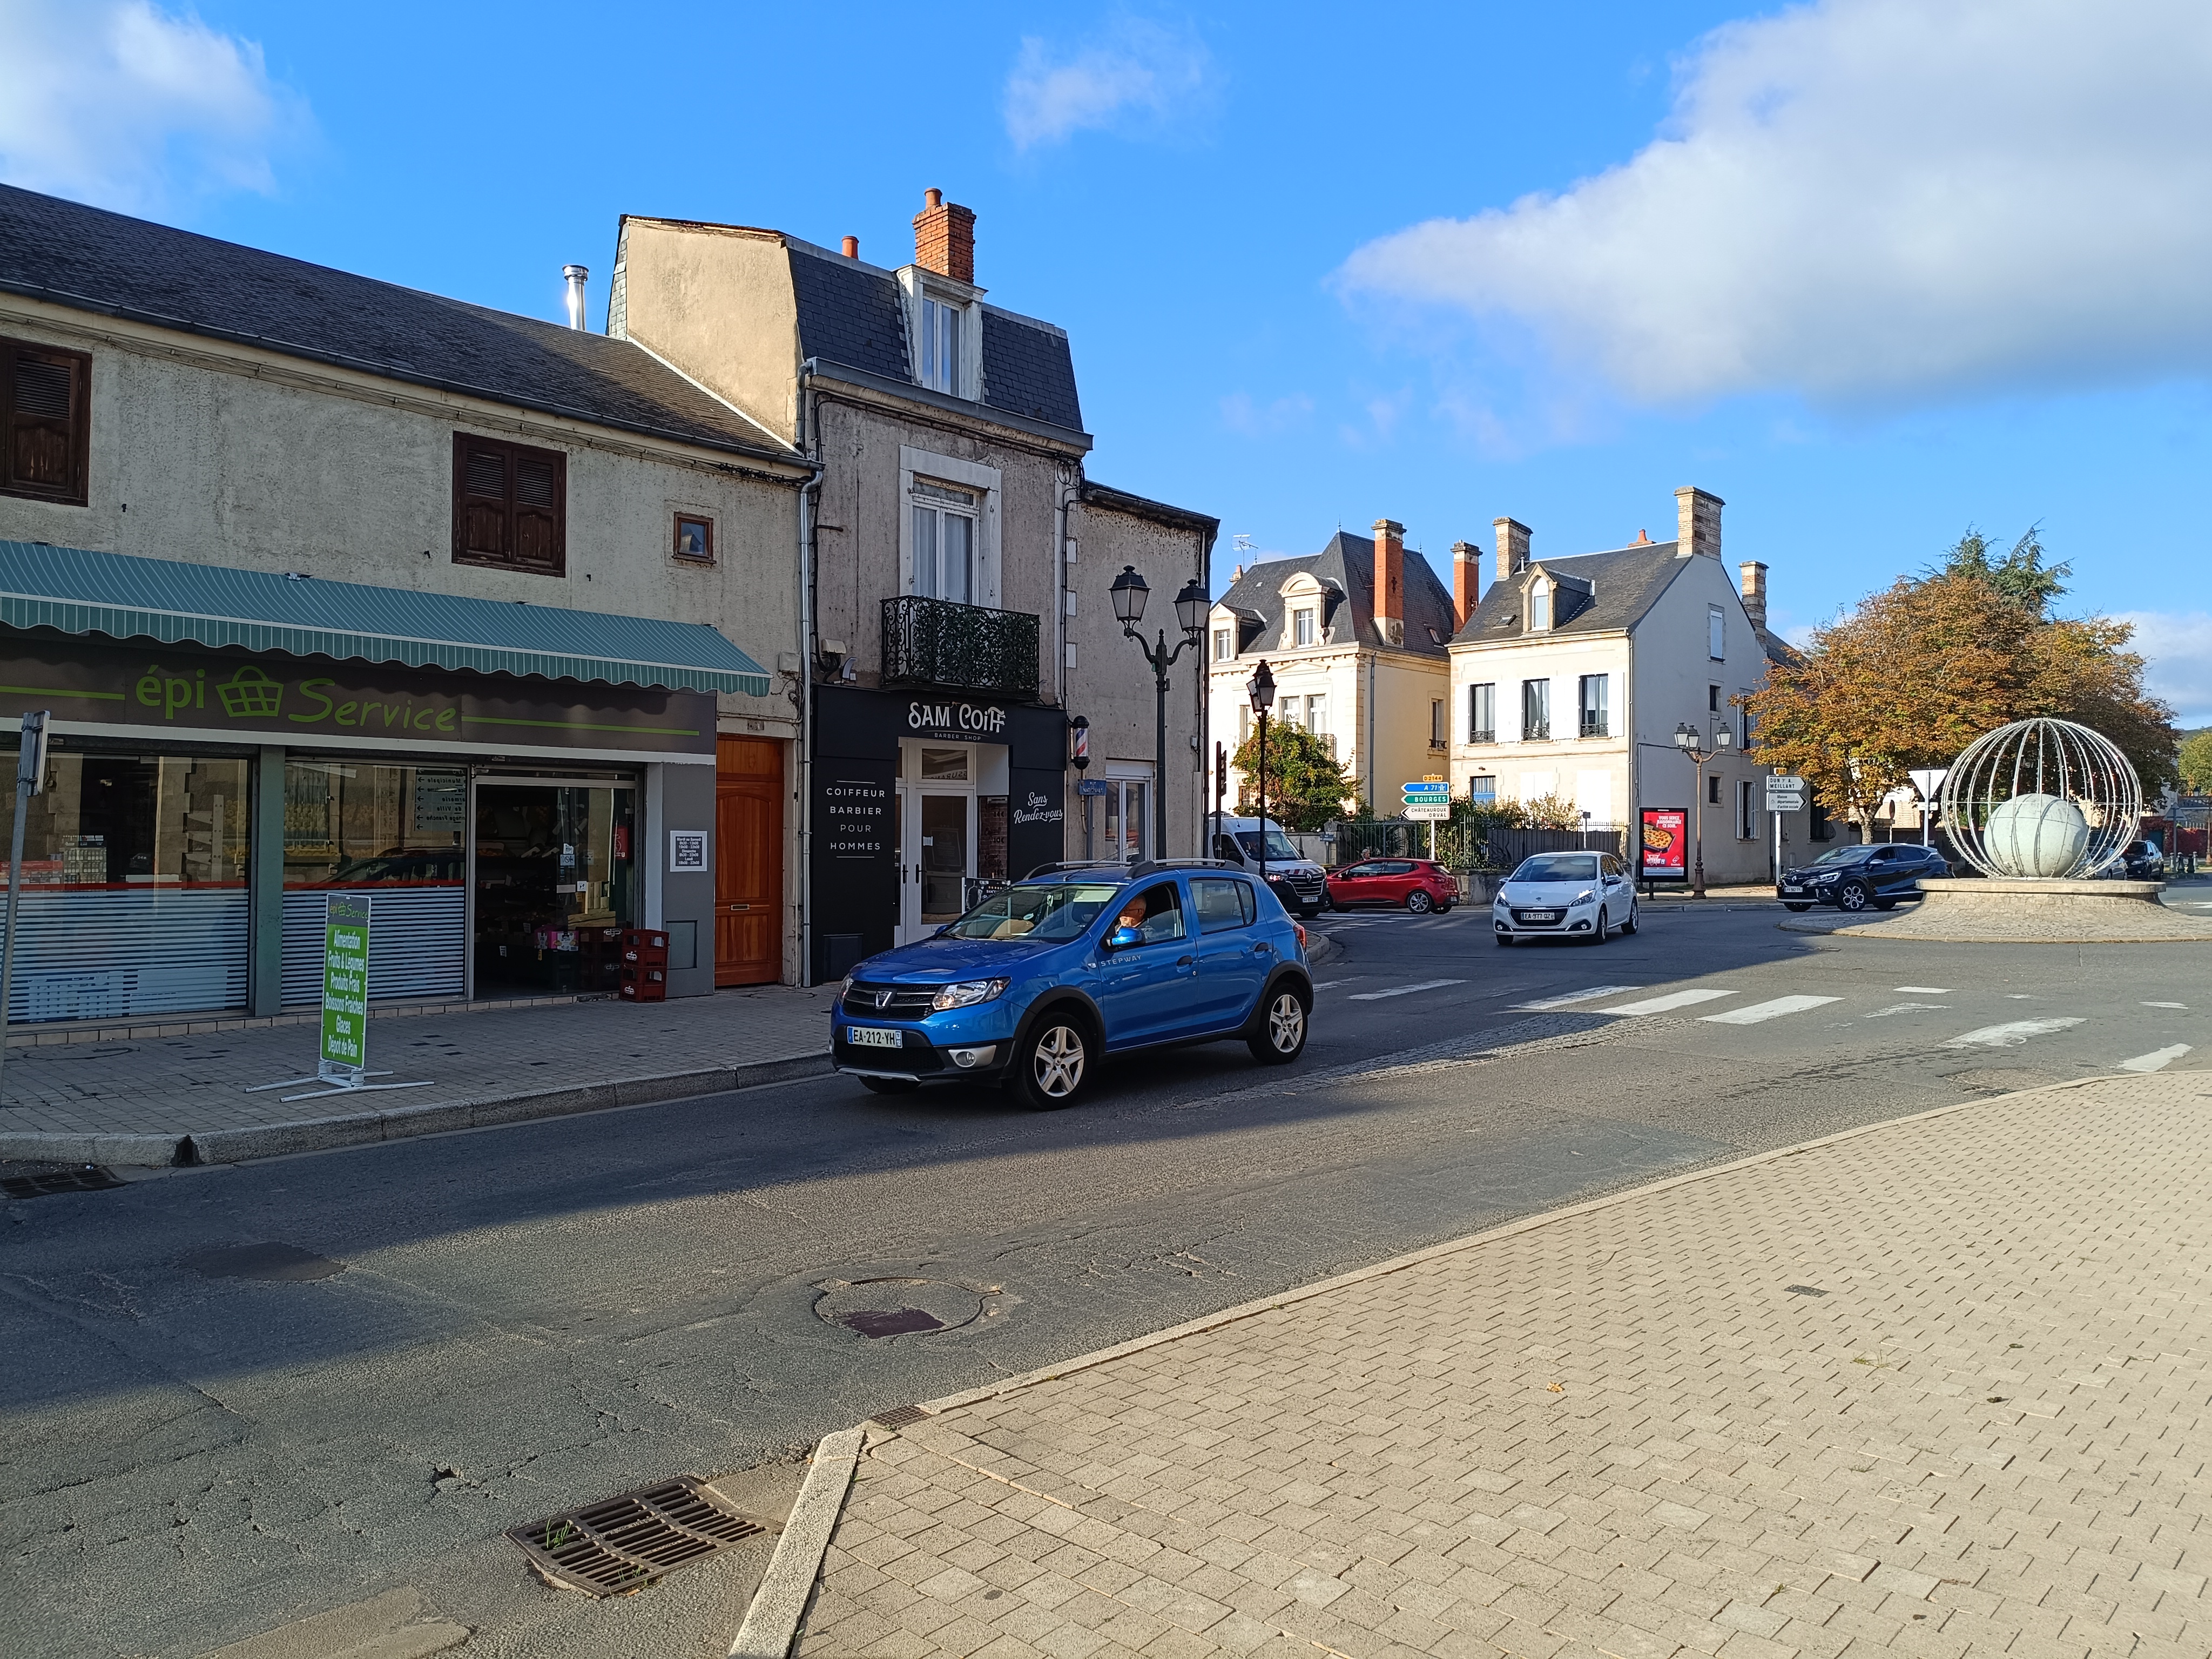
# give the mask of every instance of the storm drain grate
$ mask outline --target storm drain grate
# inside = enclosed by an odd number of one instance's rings
[[[918,1407],[909,1405],[890,1409],[878,1414],[869,1419],[874,1424],[890,1429],[897,1429],[927,1419],[929,1414]]]
[[[0,1178],[0,1191],[10,1199],[23,1200],[70,1192],[104,1190],[125,1185],[107,1168],[89,1164],[81,1167]]]
[[[1787,1293],[1809,1297],[1816,1298],[1824,1297],[1827,1293],[1824,1289],[1803,1285],[1792,1285],[1784,1287]]]
[[[722,1506],[691,1477],[681,1477],[633,1492],[617,1496],[514,1530],[507,1534],[551,1582],[602,1597],[631,1593],[648,1586],[666,1572],[764,1534],[768,1528]]]

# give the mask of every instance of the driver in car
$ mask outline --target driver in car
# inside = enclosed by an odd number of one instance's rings
[[[1125,928],[1141,929],[1148,909],[1143,895],[1136,895],[1130,899],[1115,921],[1115,927],[1116,931]]]

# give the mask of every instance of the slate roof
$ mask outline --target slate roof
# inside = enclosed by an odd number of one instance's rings
[[[789,457],[770,435],[629,342],[477,306],[16,188],[0,185],[0,289],[76,309],[256,346],[265,350],[612,428],[763,456]]]
[[[785,234],[797,305],[801,356],[854,368],[892,380],[912,381],[905,331],[903,297],[893,272]],[[985,303],[981,344],[983,407],[1080,432],[1084,431],[1068,336],[1056,326]]]
[[[1532,562],[1577,588],[1587,584],[1589,600],[1570,614],[1555,619],[1551,633],[1561,635],[1620,630],[1632,627],[1650,608],[1686,562],[1675,558],[1677,542],[1665,542],[1565,558],[1540,558]],[[1455,640],[1460,643],[1501,642],[1524,639],[1520,619],[1521,593],[1518,578],[1493,581]]]
[[[1334,587],[1345,599],[1326,608],[1325,626],[1316,644],[1341,645],[1353,642],[1370,647],[1442,658],[1452,635],[1453,601],[1425,557],[1408,549],[1403,561],[1405,646],[1394,646],[1384,641],[1375,623],[1373,605],[1375,544],[1372,539],[1339,531],[1319,555],[1265,562],[1249,568],[1216,603],[1261,623],[1253,633],[1270,648],[1284,635],[1287,605],[1279,590],[1295,574],[1310,571],[1325,589]],[[1252,640],[1240,641],[1240,650],[1252,647]]]

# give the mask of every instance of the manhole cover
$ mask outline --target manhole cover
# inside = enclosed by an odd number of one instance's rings
[[[69,1192],[104,1190],[125,1185],[106,1168],[90,1164],[0,1178],[0,1191],[10,1199],[23,1200]]]
[[[301,1282],[324,1279],[343,1271],[345,1264],[290,1244],[263,1243],[240,1246],[210,1249],[181,1257],[179,1265],[206,1277]]]
[[[884,1278],[831,1285],[815,1304],[816,1314],[825,1322],[875,1339],[932,1333],[961,1328],[980,1317],[988,1294],[958,1285],[919,1278]]]
[[[767,1532],[766,1525],[738,1514],[712,1495],[702,1482],[687,1476],[592,1504],[508,1533],[542,1574],[554,1583],[602,1597],[629,1594],[647,1587],[666,1572]]]

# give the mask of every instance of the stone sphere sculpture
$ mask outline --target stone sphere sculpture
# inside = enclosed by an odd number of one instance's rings
[[[2125,756],[2103,735],[2071,721],[2042,718],[2008,724],[1975,740],[1958,757],[1944,781],[1941,796],[1942,820],[1954,848],[1975,869],[1991,878],[2041,880],[2094,877],[2116,860],[2136,831],[2143,805],[2139,781]]]

